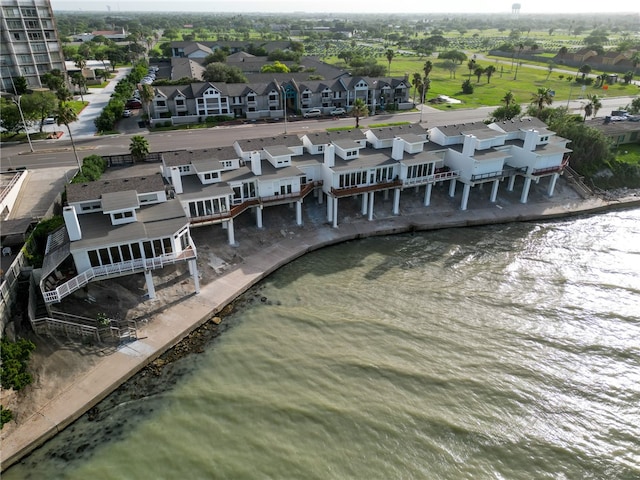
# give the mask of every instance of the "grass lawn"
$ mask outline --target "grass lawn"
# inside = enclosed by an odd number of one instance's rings
[[[431,85],[427,95],[427,100],[442,94],[462,100],[463,104],[442,104],[433,106],[440,109],[460,109],[502,105],[502,99],[507,92],[511,91],[519,104],[528,104],[539,88],[548,88],[555,91],[554,106],[560,106],[570,98],[574,100],[589,94],[594,94],[607,98],[640,95],[640,90],[637,86],[620,83],[609,85],[607,91],[591,85],[582,90],[582,85],[567,80],[568,74],[534,68],[524,65],[519,66],[516,73],[516,64],[500,63],[478,62],[483,68],[493,64],[496,70],[488,83],[486,75],[481,76],[479,83],[477,77],[469,74],[466,62],[458,66],[454,77],[447,69],[443,68],[443,62],[434,57],[400,56],[394,58],[391,64],[391,77],[401,77],[407,74],[410,82],[414,73],[423,73],[422,69],[427,59],[433,63],[433,68],[430,74]],[[461,84],[470,77],[475,93],[467,95],[461,92]],[[335,57],[328,57],[326,62],[345,68],[343,61]],[[379,59],[378,64],[388,66],[386,59]],[[413,87],[411,93],[412,98],[415,93]]]
[[[625,144],[619,146],[616,151],[616,157],[619,161],[630,164],[640,165],[640,144]]]

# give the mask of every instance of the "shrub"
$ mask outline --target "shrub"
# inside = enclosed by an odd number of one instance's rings
[[[0,429],[2,429],[4,425],[5,424],[9,422],[13,419],[13,415],[11,410],[7,409],[5,409],[1,404],[0,406]]]
[[[462,92],[465,94],[473,94],[474,91],[474,87],[469,78],[462,83]]]
[[[19,339],[15,342],[11,342],[4,336],[1,341],[1,353],[0,353],[2,364],[0,381],[2,388],[9,389],[13,389],[17,391],[32,383],[33,379],[31,375],[27,370],[28,362],[31,353],[35,348],[35,344],[29,340],[23,339]]]

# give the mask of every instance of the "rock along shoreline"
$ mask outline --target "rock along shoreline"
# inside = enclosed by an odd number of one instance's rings
[[[215,324],[233,309],[233,303],[237,298],[277,269],[307,253],[336,244],[362,238],[441,229],[535,221],[543,221],[582,215],[601,213],[617,209],[640,208],[640,195],[634,193],[626,197],[613,200],[594,197],[586,199],[546,199],[526,204],[496,205],[468,210],[431,211],[427,208],[411,214],[377,219],[373,221],[361,220],[346,222],[333,229],[327,224],[304,229],[292,237],[283,236],[280,240],[269,245],[262,245],[252,253],[244,256],[240,264],[202,286],[200,294],[188,296],[165,309],[140,330],[138,340],[120,346],[115,351],[72,379],[68,385],[9,432],[2,435],[1,471],[6,470],[67,427],[84,414],[98,414],[91,409],[143,369],[150,373],[189,353],[200,351],[205,343],[224,331]],[[198,333],[198,329],[206,325],[205,333]]]

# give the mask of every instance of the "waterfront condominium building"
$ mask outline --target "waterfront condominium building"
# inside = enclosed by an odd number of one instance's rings
[[[0,46],[0,75],[2,83],[2,90],[11,91],[13,87],[13,80],[17,77],[25,77],[29,88],[42,88],[40,77],[49,71],[56,69],[65,72],[64,59],[52,10],[50,0],[0,0],[1,41]]]

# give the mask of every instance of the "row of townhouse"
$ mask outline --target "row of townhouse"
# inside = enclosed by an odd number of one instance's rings
[[[326,220],[336,229],[339,224],[341,199],[354,198],[360,203],[363,216],[373,221],[376,195],[392,196],[393,215],[400,212],[401,193],[406,189],[424,189],[424,206],[429,207],[433,185],[448,181],[448,194],[454,198],[458,184],[462,184],[461,210],[467,209],[470,189],[478,185],[490,184],[490,201],[495,203],[500,183],[505,181],[507,190],[514,190],[516,177],[524,178],[520,201],[526,204],[531,182],[548,181],[547,195],[553,195],[556,182],[568,161],[567,140],[557,136],[536,118],[488,125],[481,122],[434,127],[429,132],[418,124],[373,129],[314,133],[236,140],[232,145],[196,150],[182,150],[163,154],[159,173],[146,177],[99,181],[67,186],[67,204],[64,208],[65,226],[50,237],[40,286],[46,302],[53,303],[90,281],[117,275],[144,272],[150,298],[154,291],[152,271],[167,264],[186,261],[193,276],[195,288],[199,290],[195,248],[189,228],[218,224],[225,230],[229,245],[237,245],[233,221],[241,215],[252,215],[257,228],[263,227],[263,209],[284,204],[293,206],[295,225],[303,225],[303,202],[311,198],[319,205],[326,204]]]
[[[174,124],[199,122],[210,116],[233,116],[237,118],[257,119],[266,118],[281,118],[286,114],[303,114],[311,108],[320,108],[327,115],[333,108],[342,107],[349,110],[356,99],[361,99],[370,109],[372,113],[390,108],[402,110],[412,108],[414,104],[409,102],[410,84],[408,79],[392,78],[344,77],[329,81],[321,80],[297,81],[291,78],[281,82],[275,79],[269,81],[244,84],[237,84],[201,82],[175,86],[155,86],[151,107],[151,123],[155,124],[170,120]]]

